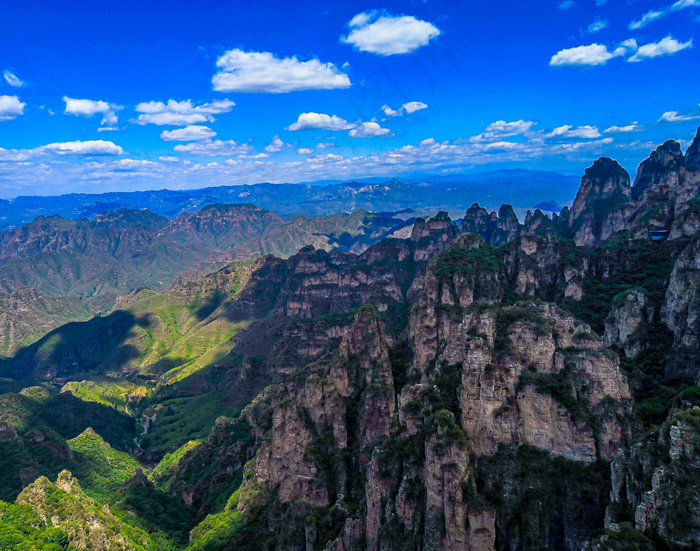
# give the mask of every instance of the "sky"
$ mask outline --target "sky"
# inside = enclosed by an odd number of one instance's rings
[[[454,178],[461,174],[508,168],[547,170],[578,175],[601,154],[618,159],[631,174],[656,145],[673,138],[687,148],[700,121],[700,0],[556,0],[475,2],[454,0],[362,1],[230,1],[124,0],[114,3],[36,0],[4,4],[0,18],[0,197],[168,188],[180,189],[265,182],[281,183],[385,177],[409,180]]]

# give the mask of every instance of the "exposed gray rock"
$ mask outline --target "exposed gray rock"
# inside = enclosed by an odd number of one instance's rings
[[[668,288],[666,292],[666,299],[662,309],[662,319],[674,334],[673,352],[667,374],[669,379],[690,382],[700,381],[700,239],[694,239],[677,259],[671,275]]]
[[[614,305],[605,322],[605,345],[623,350],[628,358],[634,357],[643,351],[645,347],[644,337],[646,330],[653,319],[655,308],[645,292],[641,290],[633,289]]]

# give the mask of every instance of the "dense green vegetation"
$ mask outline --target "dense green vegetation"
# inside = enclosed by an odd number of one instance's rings
[[[451,277],[455,274],[473,274],[480,270],[484,270],[493,272],[497,272],[502,264],[502,254],[504,249],[491,246],[483,243],[479,243],[480,238],[475,238],[475,243],[470,247],[458,246],[452,247],[441,253],[433,263],[433,270],[436,275],[440,277]]]
[[[610,468],[606,462],[584,463],[567,459],[532,446],[512,444],[502,444],[493,456],[479,458],[474,474],[475,485],[465,488],[468,502],[476,507],[491,507],[498,511],[497,528],[500,533],[509,535],[518,548],[539,550],[564,548],[566,539],[572,535],[566,533],[565,525],[576,526],[581,539],[581,531],[591,537],[595,536],[602,525],[606,507],[609,502],[610,482]]]
[[[74,551],[78,548],[71,545],[68,536],[64,531],[54,528],[51,523],[41,519],[37,512],[30,506],[26,504],[10,504],[0,501],[0,550],[5,551]]]
[[[599,335],[604,333],[604,322],[615,300],[620,300],[630,289],[641,289],[657,303],[662,300],[675,259],[678,253],[687,243],[680,241],[656,243],[648,240],[632,241],[623,236],[619,236],[596,249],[584,251],[591,268],[584,284],[583,295],[580,301],[566,301],[566,307],[579,319],[589,324]]]

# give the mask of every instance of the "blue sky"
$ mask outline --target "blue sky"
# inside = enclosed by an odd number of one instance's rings
[[[378,177],[418,178],[517,167],[579,174],[602,153],[617,159],[632,173],[655,145],[671,137],[687,146],[700,123],[700,58],[695,38],[700,32],[700,0],[580,0],[476,2],[434,0],[395,2],[233,2],[120,1],[105,8],[94,2],[36,1],[4,5],[0,28],[0,197],[34,194],[195,187],[262,182],[290,182]]]

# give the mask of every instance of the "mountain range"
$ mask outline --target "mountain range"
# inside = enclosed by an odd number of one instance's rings
[[[7,229],[27,224],[39,216],[60,216],[71,220],[90,219],[104,212],[124,209],[145,210],[173,219],[181,213],[191,213],[212,204],[251,203],[282,216],[286,219],[297,215],[320,216],[365,209],[372,212],[392,212],[410,209],[432,213],[442,210],[457,212],[465,209],[474,202],[495,206],[508,202],[518,208],[531,208],[539,202],[552,200],[564,203],[575,193],[577,178],[550,172],[518,170],[502,170],[447,180],[426,180],[407,184],[398,180],[359,182],[292,184],[277,185],[268,183],[214,187],[196,190],[161,190],[138,192],[116,192],[100,194],[72,194],[53,197],[20,196],[10,200],[0,200],[0,229]]]
[[[700,541],[700,185],[700,130],[685,153],[674,140],[660,145],[638,168],[634,183],[620,163],[603,156],[584,172],[574,199],[549,196],[540,200],[572,204],[549,216],[538,208],[520,220],[512,204],[491,210],[471,201],[457,224],[449,217],[468,193],[456,183],[433,185],[456,199],[450,207],[417,219],[409,195],[395,195],[402,184],[339,184],[337,188],[390,196],[407,205],[288,220],[259,206],[217,204],[169,219],[151,211],[121,210],[100,213],[90,219],[43,218],[0,234],[0,272],[4,295],[3,341],[0,382],[8,392],[0,396],[0,546],[32,549],[359,550],[568,550],[695,549]],[[27,313],[13,321],[12,312],[20,306]],[[318,211],[339,205],[331,197]]]

